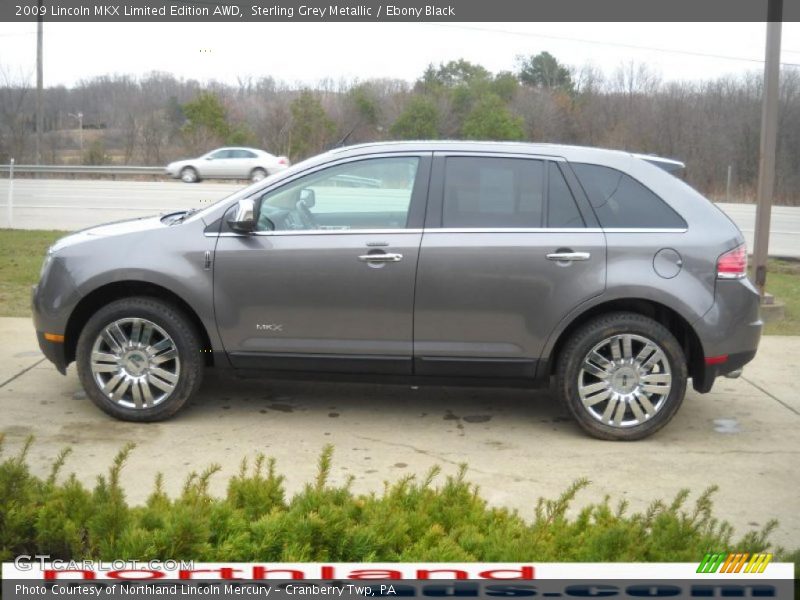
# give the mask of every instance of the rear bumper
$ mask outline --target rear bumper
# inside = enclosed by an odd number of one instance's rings
[[[699,372],[695,372],[692,383],[695,390],[700,393],[706,393],[710,391],[716,378],[740,369],[754,358],[756,354],[756,350],[755,350],[728,355],[727,360],[719,364],[705,365]]]
[[[759,344],[763,325],[759,312],[760,308],[760,297],[757,290],[747,278],[735,280],[720,280],[716,282],[715,301],[713,306],[694,326],[703,347],[703,357],[695,357],[692,366],[693,386],[696,391],[703,393],[710,391],[715,378],[741,368],[754,358]],[[706,364],[710,357],[716,358],[715,364]]]

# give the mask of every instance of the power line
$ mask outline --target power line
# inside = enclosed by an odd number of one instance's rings
[[[752,58],[708,53],[693,51],[645,46],[616,42],[593,40],[547,34],[533,33],[466,25],[454,25],[438,23],[424,23],[427,25],[444,28],[469,30],[493,33],[513,35],[524,37],[549,39],[599,45],[611,46],[630,49],[656,51],[657,52],[721,59],[764,64],[764,60]],[[781,62],[781,66],[800,67],[800,63]]]
[[[424,22],[420,24],[451,29],[459,29],[492,33],[513,35],[521,37],[538,38],[624,48],[628,49],[643,50],[672,54],[728,60],[758,64],[763,64],[765,60],[754,58],[734,56],[686,50],[647,46],[617,42],[585,39],[566,36],[559,36],[550,34],[534,33],[466,25],[456,25]],[[0,37],[12,37],[36,35],[36,31],[8,33],[0,33]],[[185,0],[185,3],[201,5],[214,5],[215,3],[202,0]],[[781,62],[780,65],[786,67],[800,67],[800,63],[786,62]],[[782,53],[800,54],[800,50],[782,49]]]

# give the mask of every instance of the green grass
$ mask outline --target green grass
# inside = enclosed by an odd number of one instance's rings
[[[0,301],[0,316],[12,316],[25,317],[30,315],[30,288],[38,279],[44,255],[48,247],[57,239],[69,233],[62,231],[24,230],[0,229]],[[800,262],[774,260],[770,260],[767,284],[767,290],[786,305],[786,318],[780,322],[770,323],[766,326],[764,333],[770,335],[800,335]]]
[[[0,229],[0,280],[0,316],[15,316],[22,317],[30,315],[30,287],[37,282],[44,257],[48,247],[57,239],[69,233],[62,231],[20,230]]]
[[[800,335],[800,261],[791,261],[769,260],[768,265],[767,284],[766,288],[769,293],[773,294],[777,301],[785,303],[785,318],[780,321],[769,323],[765,326],[764,333],[768,335]]]

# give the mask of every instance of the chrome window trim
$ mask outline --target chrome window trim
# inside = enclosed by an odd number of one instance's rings
[[[588,228],[584,227],[578,228],[543,228],[436,228],[426,229],[423,233],[519,233],[601,233],[603,230],[599,228]]]
[[[606,228],[602,230],[607,233],[686,233],[689,228],[678,227],[680,228]]]
[[[332,235],[374,235],[407,234],[419,234],[423,233],[423,229],[411,229],[399,228],[397,229],[360,229],[338,230],[305,230],[283,231],[259,231],[246,234],[231,232],[216,233],[212,232],[205,232],[205,237],[244,237],[303,236]]]
[[[439,150],[433,152],[434,157],[442,157],[447,158],[464,157],[475,158],[473,157],[494,158],[521,159],[547,161],[566,163],[567,161],[565,157],[557,155],[526,153],[504,152],[491,152],[484,150]]]
[[[487,233],[641,233],[647,234],[658,233],[685,233],[689,230],[682,228],[612,228],[608,229],[598,228],[444,228],[410,229],[399,228],[393,229],[307,230],[283,231],[262,231],[245,234],[230,232],[219,233],[209,232],[204,233],[205,237],[293,236],[314,235],[353,235],[360,234],[369,235],[410,234]]]
[[[526,233],[649,233],[684,233],[688,230],[684,228],[611,228],[605,229],[598,227],[562,228],[552,228],[548,227],[534,228],[496,228],[435,228],[425,229],[424,233]]]

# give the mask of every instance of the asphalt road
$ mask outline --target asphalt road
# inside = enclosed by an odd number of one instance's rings
[[[19,179],[14,182],[14,206],[13,227],[25,229],[54,229],[75,230],[111,221],[186,208],[202,207],[221,199],[241,188],[243,184],[207,182],[196,184],[185,184],[181,182],[147,182],[99,180]],[[770,255],[800,258],[800,207],[779,207],[773,207],[770,246]],[[748,204],[718,204],[722,209],[730,215],[744,233],[749,247],[752,251],[756,206]],[[7,203],[9,181],[3,178],[0,182],[0,227],[8,227]]]

